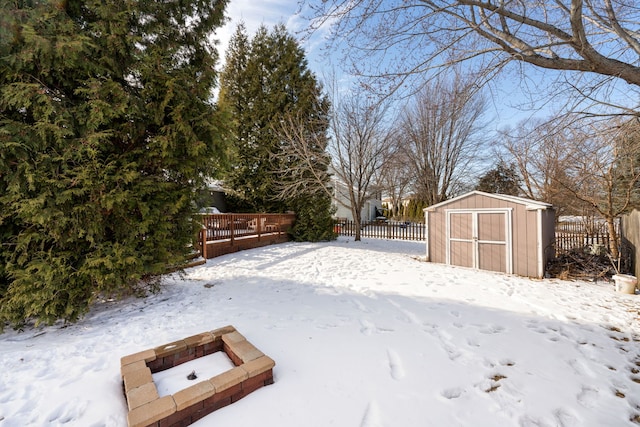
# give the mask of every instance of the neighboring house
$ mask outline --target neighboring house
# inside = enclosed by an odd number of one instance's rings
[[[354,220],[350,207],[345,207],[344,205],[350,206],[350,199],[347,185],[334,174],[332,174],[331,185],[333,190],[332,201],[332,205],[336,210],[334,214],[334,218],[344,218],[350,221]],[[367,200],[364,205],[361,215],[361,221],[366,222],[375,220],[377,216],[382,215],[382,203],[381,196],[377,194],[377,197]]]
[[[201,190],[198,195],[198,208],[203,209],[209,213],[215,213],[214,208],[218,210],[218,212],[227,212],[227,206],[223,181],[215,180],[207,180],[207,187],[205,190]]]
[[[545,203],[513,196],[474,191],[437,204],[424,209],[427,232],[426,245],[426,255],[427,261],[539,278],[544,277],[546,264],[554,255],[555,229],[555,213],[552,205]]]

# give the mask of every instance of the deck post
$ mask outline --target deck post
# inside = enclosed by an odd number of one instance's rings
[[[235,214],[231,214],[229,219],[230,223],[229,222],[230,242],[232,246],[234,242],[235,228],[236,215]]]
[[[201,230],[201,237],[202,235],[201,242],[202,247],[201,254],[202,256],[206,261],[207,257],[207,229],[205,225]]]

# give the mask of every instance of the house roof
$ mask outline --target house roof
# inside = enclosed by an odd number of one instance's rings
[[[430,206],[424,209],[424,211],[432,211],[440,207],[454,202],[473,195],[479,195],[510,202],[525,205],[527,210],[541,210],[554,208],[551,204],[515,196],[500,194],[482,192],[482,191],[475,190]]]
[[[222,180],[217,180],[209,178],[205,178],[205,186],[206,184],[208,190],[212,191],[225,192],[225,188],[224,183]]]

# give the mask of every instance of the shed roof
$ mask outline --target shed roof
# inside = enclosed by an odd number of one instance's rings
[[[424,211],[432,211],[440,207],[473,195],[479,195],[510,202],[525,205],[527,210],[544,210],[554,208],[551,204],[515,196],[500,194],[482,192],[482,191],[475,190],[456,197],[430,206],[424,209]]]

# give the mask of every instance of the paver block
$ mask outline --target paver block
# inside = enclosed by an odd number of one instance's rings
[[[176,406],[172,396],[165,396],[138,407],[130,411],[127,418],[129,427],[145,427],[164,419],[176,412]]]
[[[147,368],[147,364],[142,360],[138,360],[138,361],[125,365],[121,365],[121,376],[124,378],[125,375],[131,372]]]
[[[161,346],[154,349],[157,358],[161,358],[173,355],[187,349],[187,346],[184,340],[178,340]]]
[[[236,331],[235,327],[232,326],[232,325],[228,325],[211,331],[211,333],[214,337],[214,339],[221,339],[222,336]]]
[[[230,350],[244,363],[254,360],[264,355],[263,353],[249,342],[245,340],[234,343],[229,344]]]
[[[206,344],[213,342],[214,338],[213,334],[209,332],[199,334],[183,339],[188,348],[194,348]]]
[[[153,378],[150,369],[145,366],[145,368],[126,373],[123,379],[124,383],[125,393],[126,393],[133,389],[141,386],[148,383],[153,383]]]
[[[210,381],[213,385],[215,389],[216,393],[220,392],[240,383],[248,378],[247,372],[240,367],[236,367],[221,374],[217,375],[210,379]]]
[[[275,366],[275,362],[269,357],[263,355],[263,356],[249,362],[243,364],[239,367],[247,372],[248,379],[263,373],[271,369]]]
[[[121,358],[121,367],[135,362],[141,361],[148,362],[152,361],[156,359],[156,355],[154,349],[150,349],[139,352]]]
[[[153,382],[149,382],[138,387],[131,389],[126,393],[129,410],[131,410],[150,402],[159,398],[156,386]]]
[[[197,403],[202,401],[211,396],[215,393],[214,385],[209,381],[202,381],[198,383],[179,391],[173,395],[176,406],[178,411],[182,410]]]
[[[225,344],[229,345],[243,341],[246,341],[246,339],[243,335],[236,331],[222,335],[222,340]]]

